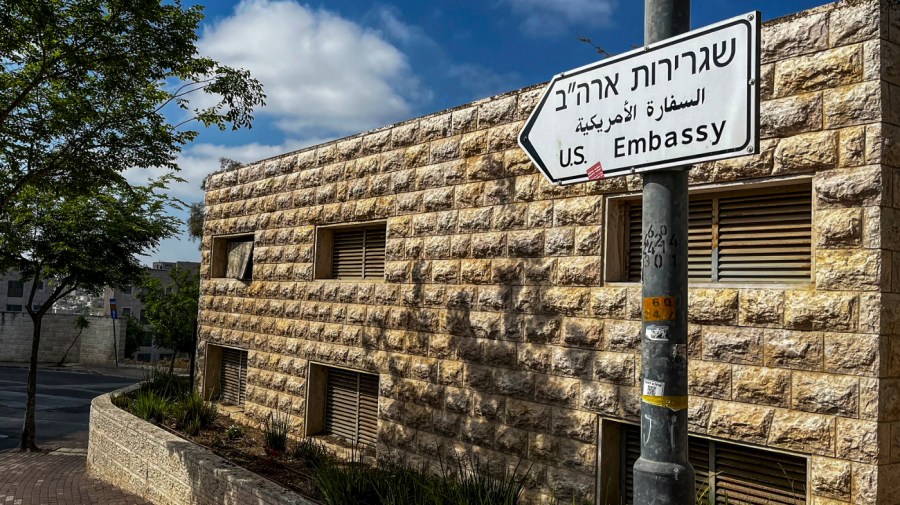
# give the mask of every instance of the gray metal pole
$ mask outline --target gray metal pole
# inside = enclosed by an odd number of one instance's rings
[[[687,167],[647,172],[643,177],[642,230],[643,235],[642,266],[642,293],[643,301],[642,350],[641,455],[634,467],[634,505],[686,505],[696,503],[694,471],[688,460],[687,425],[687,310],[688,216]],[[645,0],[645,43],[648,44],[690,31],[690,0]]]

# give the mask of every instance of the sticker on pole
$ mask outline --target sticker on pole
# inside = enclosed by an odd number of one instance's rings
[[[753,12],[554,76],[520,134],[518,142],[549,180],[557,184],[569,184],[757,153],[759,144],[760,13]]]

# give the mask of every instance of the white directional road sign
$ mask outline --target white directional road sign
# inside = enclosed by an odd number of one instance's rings
[[[551,183],[568,184],[750,154],[758,152],[760,14],[753,12],[652,44],[642,48],[555,76],[520,133],[519,143]]]

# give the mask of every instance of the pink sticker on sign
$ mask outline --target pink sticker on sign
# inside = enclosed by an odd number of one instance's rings
[[[597,161],[597,163],[591,166],[586,172],[589,180],[595,180],[604,179],[605,177],[601,163]]]

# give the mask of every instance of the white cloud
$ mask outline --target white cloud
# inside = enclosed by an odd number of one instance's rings
[[[592,23],[597,24],[607,24],[616,5],[615,0],[504,0],[514,12],[523,18],[521,27],[524,32],[534,36],[551,36],[564,34],[569,27],[576,24]],[[578,34],[572,33],[573,38]]]
[[[272,116],[279,128],[290,134],[347,134],[361,131],[411,116],[413,103],[423,92],[403,53],[383,38],[382,34],[342,18],[324,9],[314,10],[290,0],[243,0],[232,15],[205,28],[198,43],[201,53],[230,66],[248,69],[265,87],[268,105],[259,114]]]

